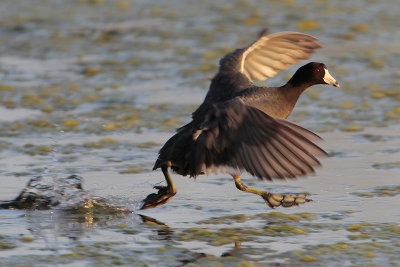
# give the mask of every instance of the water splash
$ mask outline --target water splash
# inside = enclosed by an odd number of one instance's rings
[[[49,140],[51,145],[50,144],[51,149],[50,156],[51,163],[47,166],[45,168],[41,176],[45,179],[49,178],[50,181],[50,179],[56,184],[58,183],[57,179],[58,175],[57,170],[57,165],[59,161],[57,157],[58,150],[57,152],[58,139],[62,139],[65,138],[65,132],[62,130],[60,130],[60,125],[56,124],[55,125],[58,130],[59,128],[58,133],[60,133],[59,138],[51,136],[48,137]]]
[[[30,180],[27,185],[14,200],[0,204],[0,208],[11,209],[19,209],[42,210],[55,208],[59,210],[68,211],[72,211],[75,213],[82,213],[101,214],[132,213],[125,201],[124,205],[121,200],[117,201],[113,200],[109,200],[95,195],[83,189],[82,186],[83,178],[78,175],[71,175],[65,178],[57,178],[57,184],[47,182],[42,176],[37,176],[31,179]]]

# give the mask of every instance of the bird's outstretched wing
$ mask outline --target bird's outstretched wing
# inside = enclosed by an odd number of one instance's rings
[[[312,142],[322,139],[310,131],[287,121],[270,117],[258,109],[247,105],[238,98],[221,103],[212,105],[203,112],[197,114],[202,117],[193,120],[202,120],[199,127],[194,130],[192,136],[194,141],[186,156],[185,168],[191,176],[196,176],[202,173],[217,173],[221,172],[235,174],[245,171],[261,179],[286,178],[294,178],[299,175],[306,175],[314,172],[314,166],[321,165],[316,157],[326,155],[325,151]]]
[[[286,69],[290,65],[295,64],[300,60],[309,58],[309,54],[314,52],[318,48],[322,47],[316,40],[318,39],[313,36],[297,32],[287,31],[289,32],[281,32],[267,35],[265,34],[260,35],[259,39],[249,46],[244,49],[240,63],[240,72],[242,73],[251,81],[255,80],[262,81],[274,76],[278,71]]]

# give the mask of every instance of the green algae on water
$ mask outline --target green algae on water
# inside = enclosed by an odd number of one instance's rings
[[[377,187],[370,190],[355,192],[353,194],[360,197],[366,197],[370,198],[375,197],[387,197],[396,196],[400,194],[400,186],[383,186],[381,187]]]

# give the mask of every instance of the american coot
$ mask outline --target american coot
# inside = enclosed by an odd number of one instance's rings
[[[154,165],[154,170],[161,167],[168,186],[156,186],[158,193],[147,196],[141,209],[152,208],[167,203],[177,192],[168,172],[168,168],[181,175],[195,177],[201,174],[216,173],[227,173],[233,176],[237,189],[260,195],[271,208],[279,206],[292,206],[308,201],[305,194],[289,195],[278,195],[245,186],[240,179],[241,173],[245,171],[259,179],[294,178],[299,175],[306,175],[314,172],[314,167],[321,164],[316,157],[327,154],[312,142],[320,140],[319,136],[303,128],[285,120],[289,116],[302,92],[309,87],[316,84],[328,84],[339,87],[335,79],[330,75],[326,66],[322,63],[311,62],[299,68],[290,80],[282,87],[261,87],[253,85],[253,80],[263,81],[300,60],[309,58],[309,54],[321,47],[315,37],[297,32],[283,32],[267,35],[264,31],[255,42],[246,48],[236,50],[228,54],[220,60],[219,71],[212,80],[209,90],[204,101],[192,115],[192,122],[178,129],[176,134],[166,142],[159,152],[159,156]]]

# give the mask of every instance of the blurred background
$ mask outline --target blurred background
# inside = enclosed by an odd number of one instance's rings
[[[329,266],[357,264],[385,265],[399,262],[399,225],[400,131],[400,6],[397,0],[358,0],[178,1],[90,0],[1,0],[0,5],[0,160],[1,200],[13,199],[32,176],[41,175],[50,181],[73,174],[84,176],[84,187],[96,195],[105,196],[134,211],[140,206],[140,200],[153,191],[152,186],[163,181],[162,173],[151,171],[158,150],[177,128],[190,120],[190,115],[203,100],[221,57],[231,50],[249,45],[265,27],[269,32],[298,31],[316,36],[323,45],[308,61],[323,61],[342,87],[314,86],[305,92],[289,119],[320,134],[326,142],[319,144],[331,154],[316,176],[296,181],[265,183],[249,178],[247,184],[277,192],[311,192],[314,202],[295,209],[279,209],[273,212],[259,198],[235,190],[233,181],[226,175],[202,177],[195,181],[174,176],[179,194],[167,205],[145,213],[158,219],[154,222],[134,213],[114,218],[101,216],[69,214],[51,211],[0,211],[0,265],[13,266],[26,263],[28,256],[32,265],[89,266],[94,265],[181,266],[185,264],[223,266],[253,266],[271,264],[278,266],[304,265]],[[267,86],[283,85],[300,65],[296,65],[267,81]],[[234,241],[242,241],[242,248],[232,250]]]

